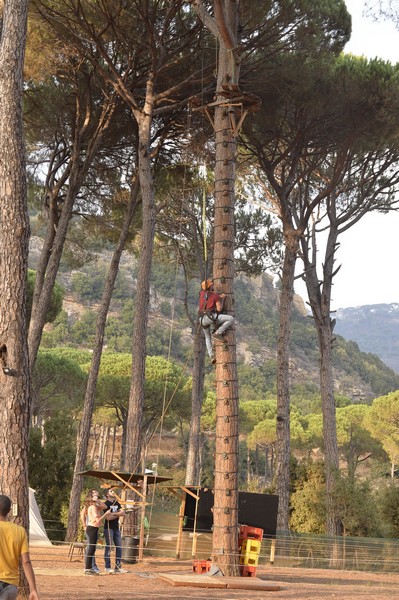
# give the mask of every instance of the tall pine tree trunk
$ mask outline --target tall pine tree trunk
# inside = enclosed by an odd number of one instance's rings
[[[194,355],[192,375],[192,410],[190,424],[190,429],[188,442],[185,485],[199,485],[200,481],[201,447],[200,438],[201,440],[201,414],[203,402],[204,378],[205,348],[205,339],[203,335],[202,329],[198,324],[195,331],[194,350]]]
[[[148,80],[147,85],[147,98],[143,112],[137,115],[139,142],[139,177],[142,201],[143,221],[140,251],[140,261],[137,282],[135,313],[133,328],[132,351],[132,370],[126,429],[126,450],[124,456],[124,468],[130,472],[138,472],[142,465],[142,437],[141,433],[143,411],[146,357],[146,343],[150,298],[150,283],[156,220],[155,191],[150,151],[151,141],[151,131],[153,107],[153,80]],[[136,528],[136,516],[134,512],[126,515],[124,522],[124,529],[125,535],[134,535]]]
[[[30,386],[26,322],[26,298],[29,226],[26,183],[25,152],[23,139],[22,106],[23,69],[26,35],[28,4],[27,0],[8,0],[4,5],[0,30],[0,274],[0,487],[1,493],[9,496],[17,508],[16,522],[29,530],[28,449]],[[20,588],[26,588],[26,582],[22,579]]]
[[[277,525],[278,530],[285,532],[289,530],[289,500],[290,478],[290,377],[289,367],[292,305],[293,301],[295,268],[298,249],[298,236],[296,231],[290,227],[284,226],[285,250],[280,297],[279,316],[279,330],[277,350],[277,417],[276,432],[277,436],[276,445],[276,468],[275,472],[276,492],[279,498]]]
[[[143,407],[145,372],[146,350],[146,343],[150,298],[150,282],[155,231],[156,215],[154,182],[150,154],[151,119],[152,107],[149,105],[149,111],[145,111],[138,119],[139,129],[139,175],[142,199],[143,221],[140,251],[140,259],[137,283],[135,314],[133,330],[132,353],[132,371],[128,410],[125,467],[132,472],[136,472],[141,465],[141,428]]]
[[[132,188],[122,228],[117,245],[114,251],[106,280],[96,324],[96,332],[90,369],[85,394],[82,418],[77,436],[77,444],[75,464],[70,496],[66,541],[72,541],[76,539],[79,525],[79,515],[80,497],[84,483],[82,477],[77,474],[84,470],[86,464],[93,410],[97,383],[103,347],[105,329],[108,312],[120,263],[120,259],[129,235],[130,228],[137,204],[139,189],[137,181]]]
[[[216,291],[226,293],[225,310],[232,314],[234,309],[233,283],[234,273],[234,243],[235,229],[234,220],[235,198],[235,166],[237,143],[230,119],[226,98],[217,94],[225,84],[231,89],[238,89],[239,64],[237,50],[240,0],[214,0],[213,5],[214,17],[209,14],[200,0],[193,0],[192,5],[206,26],[218,40],[219,48],[216,100],[221,102],[215,106],[214,122],[215,138],[215,197],[213,275]],[[220,567],[226,576],[235,576],[239,574],[238,559],[238,410],[238,391],[235,329],[228,329],[224,341],[216,341],[216,424],[213,535],[212,562]]]
[[[239,491],[238,472],[238,436],[239,432],[238,415],[238,387],[236,357],[236,338],[234,329],[229,329],[226,333],[224,342],[216,342],[216,425],[214,498],[213,519],[214,523],[212,557],[213,563],[217,564],[227,576],[235,576],[239,575],[238,564],[238,495]],[[213,274],[217,291],[226,293],[225,309],[231,313],[234,306],[233,286],[234,270],[234,240],[235,230],[234,219],[235,197],[235,158],[237,146],[235,137],[230,125],[229,114],[225,106],[216,106],[215,111],[215,197]],[[218,89],[226,82],[237,84],[233,50],[221,42],[218,66]],[[238,2],[225,1],[223,5],[223,17],[233,33],[237,36],[238,20]]]
[[[342,523],[336,512],[334,504],[334,493],[339,465],[339,457],[336,427],[336,412],[333,377],[332,352],[334,322],[331,318],[331,295],[334,270],[335,253],[338,235],[336,226],[331,222],[324,256],[322,286],[317,275],[317,265],[311,257],[316,254],[313,249],[311,253],[305,240],[302,241],[302,252],[305,268],[305,280],[310,304],[319,340],[320,366],[320,388],[322,401],[324,446],[326,481],[327,515],[326,530],[329,535],[342,535]],[[335,211],[333,201],[330,197],[330,209],[332,215]],[[312,236],[314,248],[316,243],[314,230]]]
[[[30,386],[26,332],[26,288],[29,230],[22,118],[22,102],[23,68],[26,35],[27,1],[11,0],[5,3],[2,23],[0,51],[0,273],[0,440],[0,489],[19,505],[18,521],[26,526],[28,522],[28,492],[27,463]]]
[[[337,441],[336,424],[336,411],[333,384],[331,338],[332,338],[329,323],[317,327],[318,331],[320,349],[320,381],[322,402],[323,422],[323,440],[325,460],[326,485],[327,517],[326,527],[328,535],[342,535],[342,526],[341,521],[336,513],[334,502],[334,492],[336,485],[336,480],[339,468],[339,457]]]

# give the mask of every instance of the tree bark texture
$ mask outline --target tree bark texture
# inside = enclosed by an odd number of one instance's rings
[[[26,322],[26,292],[29,230],[22,118],[23,69],[26,35],[28,4],[27,0],[9,0],[4,3],[4,9],[0,43],[0,274],[0,487],[1,493],[9,496],[18,509],[15,521],[29,530],[28,445],[30,401],[30,382]],[[26,587],[26,583],[22,578],[21,589]]]

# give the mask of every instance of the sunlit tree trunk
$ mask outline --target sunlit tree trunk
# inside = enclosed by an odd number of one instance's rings
[[[0,48],[0,273],[0,413],[1,417],[0,438],[0,488],[4,494],[8,494],[19,506],[18,521],[24,525],[28,523],[27,453],[30,386],[28,366],[25,313],[26,307],[26,287],[29,229],[22,120],[22,101],[23,67],[26,36],[27,2],[20,0],[11,0],[5,3]]]

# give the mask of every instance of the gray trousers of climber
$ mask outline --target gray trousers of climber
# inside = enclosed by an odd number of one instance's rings
[[[200,323],[202,327],[205,337],[206,345],[209,357],[212,359],[214,358],[214,353],[212,344],[211,333],[211,326],[214,322],[218,327],[217,332],[221,335],[229,328],[234,324],[235,320],[231,315],[223,314],[218,314],[214,313],[215,317],[216,318],[212,319],[206,315],[200,317]]]

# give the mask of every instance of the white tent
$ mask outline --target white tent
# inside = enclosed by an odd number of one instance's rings
[[[29,544],[33,546],[44,546],[51,545],[51,541],[49,539],[47,535],[41,515],[36,501],[34,490],[31,488],[29,488],[29,519],[30,523],[29,532]]]

